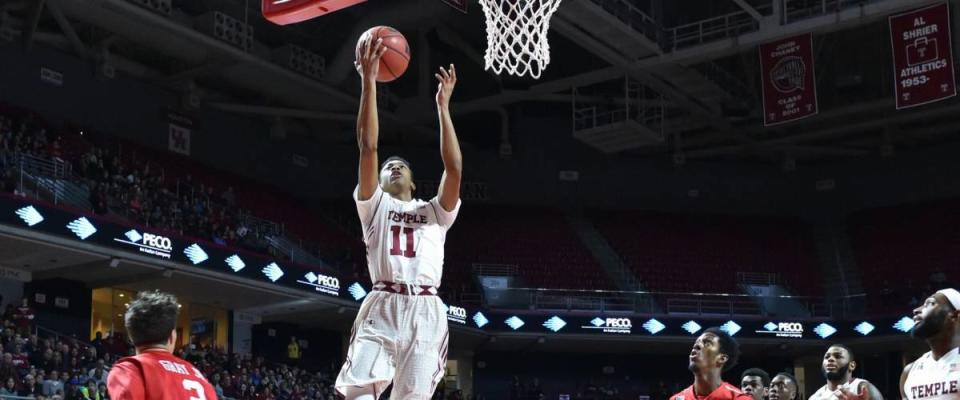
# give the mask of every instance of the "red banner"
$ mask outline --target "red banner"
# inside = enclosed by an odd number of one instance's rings
[[[919,9],[889,17],[895,81],[896,105],[897,109],[913,107],[956,96],[956,89],[952,56],[952,50],[948,4],[944,3]]]
[[[763,83],[764,124],[768,126],[801,119],[819,113],[816,95],[815,78],[812,50],[812,34],[804,34],[761,45],[759,49],[761,66],[761,79]]]

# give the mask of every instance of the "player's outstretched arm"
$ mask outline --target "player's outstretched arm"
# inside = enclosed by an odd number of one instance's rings
[[[376,80],[379,71],[380,59],[387,49],[383,44],[381,39],[371,43],[372,36],[366,39],[361,50],[359,60],[355,61],[355,66],[362,79],[362,90],[357,125],[357,137],[360,154],[358,200],[363,201],[370,199],[375,191],[378,184],[378,156],[377,152],[379,129],[377,105]]]
[[[449,102],[457,81],[456,68],[452,63],[448,70],[441,68],[435,75],[439,82],[436,98],[440,123],[440,139],[441,155],[444,166],[444,171],[442,175],[438,192],[438,202],[447,211],[453,211],[456,207],[460,197],[460,187],[462,176],[462,155],[450,112]]]

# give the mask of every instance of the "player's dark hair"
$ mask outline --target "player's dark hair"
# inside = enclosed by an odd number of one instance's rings
[[[828,351],[830,347],[835,347],[843,349],[849,354],[850,361],[855,361],[855,355],[853,351],[847,346],[843,344],[837,343],[835,343],[828,347]]]
[[[743,372],[741,376],[741,380],[748,376],[754,377],[753,376],[761,378],[762,385],[765,387],[769,387],[771,378],[767,372],[762,369],[758,368],[749,368]]]
[[[137,298],[131,301],[124,317],[126,328],[131,341],[136,346],[165,344],[176,326],[178,311],[178,303],[176,297],[171,294],[155,291],[146,291],[138,293]]]
[[[779,376],[783,376],[791,381],[794,387],[795,393],[799,398],[799,385],[796,378],[791,374],[787,372],[779,372],[775,377]],[[786,400],[790,400],[792,399],[788,399]]]
[[[410,162],[407,160],[401,157],[397,156],[389,156],[381,165],[380,170],[384,170],[382,169],[389,163],[393,161],[400,161],[406,164],[407,168],[412,170],[412,166]]]
[[[710,333],[718,337],[719,353],[727,355],[728,359],[723,367],[722,372],[726,372],[737,364],[740,356],[740,351],[738,342],[726,332],[717,327],[712,327],[705,330],[704,333]]]

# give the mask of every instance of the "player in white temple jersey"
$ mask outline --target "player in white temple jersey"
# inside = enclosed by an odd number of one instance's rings
[[[902,398],[908,400],[955,400],[960,399],[960,329],[960,292],[952,288],[940,290],[926,299],[924,303],[913,311],[915,324],[911,333],[914,338],[926,340],[930,350],[912,363],[906,366],[901,376],[901,390]]]
[[[883,400],[883,396],[873,384],[863,379],[852,377],[858,365],[852,350],[843,344],[835,344],[830,346],[824,354],[821,370],[827,382],[807,400],[850,400],[854,399],[867,400]]]
[[[356,318],[346,360],[335,382],[336,390],[348,400],[376,400],[392,381],[392,399],[415,400],[430,399],[445,371],[448,340],[446,309],[436,294],[441,280],[446,233],[456,219],[459,210],[462,157],[450,113],[449,101],[457,81],[455,67],[443,68],[435,75],[439,82],[436,99],[440,124],[440,148],[444,169],[437,196],[427,201],[412,198],[415,188],[409,163],[402,158],[391,157],[378,169],[378,122],[375,78],[379,68],[379,59],[386,48],[379,42],[366,42],[356,66],[363,82],[357,133],[360,151],[359,184],[354,194],[367,251],[369,273],[374,284],[373,290],[364,301]]]

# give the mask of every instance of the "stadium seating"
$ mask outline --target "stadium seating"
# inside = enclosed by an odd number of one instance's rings
[[[847,221],[853,249],[862,278],[862,284],[868,295],[868,303],[873,310],[885,307],[915,304],[934,291],[957,283],[956,261],[960,256],[960,232],[955,228],[960,222],[960,207],[956,201],[947,201],[865,210],[852,215]]]
[[[641,281],[648,291],[671,292],[737,293],[737,272],[758,272],[779,274],[781,283],[787,286],[797,294],[808,295],[822,294],[819,274],[809,272],[817,270],[812,234],[798,221],[778,218],[662,215],[631,211],[597,211],[593,213],[594,223]]]
[[[528,287],[562,289],[615,289],[604,272],[581,242],[560,212],[540,207],[511,207],[473,205],[464,207],[455,226],[448,235],[446,255],[445,283],[472,281],[471,271],[474,264],[499,264],[516,265],[521,286]]]

